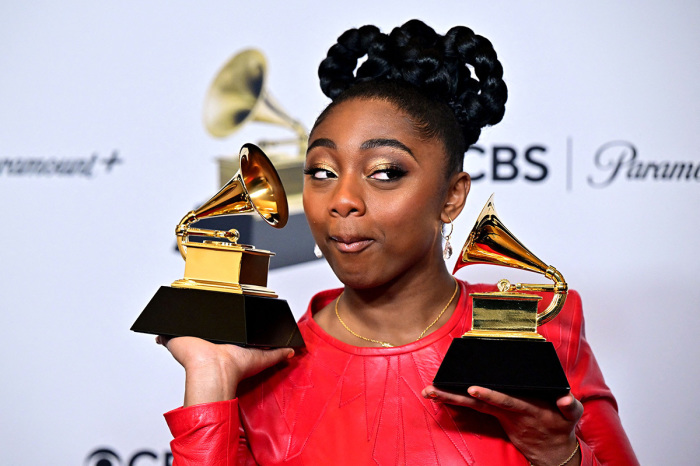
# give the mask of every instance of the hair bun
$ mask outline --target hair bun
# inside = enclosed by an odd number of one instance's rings
[[[319,68],[321,88],[328,97],[335,99],[344,91],[357,83],[371,81],[395,81],[409,84],[431,99],[447,103],[452,109],[462,129],[466,145],[472,145],[478,138],[482,127],[498,123],[504,115],[508,89],[502,78],[503,70],[491,43],[485,38],[462,26],[453,27],[443,37],[420,20],[412,20],[393,30],[389,35],[380,32],[378,28],[370,25],[346,31],[331,48]],[[367,59],[357,68],[358,60],[366,55]]]
[[[354,71],[360,58],[368,54],[374,39],[382,33],[374,26],[368,25],[357,29],[351,29],[343,33],[338,40],[328,51],[327,58],[323,60],[319,68],[319,74],[322,91],[333,100],[341,93],[355,83]]]

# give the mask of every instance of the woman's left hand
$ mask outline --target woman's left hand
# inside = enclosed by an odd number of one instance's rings
[[[555,403],[540,400],[514,397],[492,390],[476,386],[471,387],[467,390],[471,396],[464,396],[442,391],[431,385],[423,389],[422,396],[449,404],[468,407],[483,413],[496,416],[510,440],[526,457],[534,465],[559,465],[576,449],[577,441],[574,431],[577,423],[583,414],[583,405],[570,393],[557,399]],[[580,451],[567,464],[580,464]]]

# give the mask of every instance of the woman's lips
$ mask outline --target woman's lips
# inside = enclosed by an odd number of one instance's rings
[[[368,238],[335,236],[331,236],[330,238],[336,246],[339,251],[346,253],[357,253],[362,251],[368,247],[374,241]]]

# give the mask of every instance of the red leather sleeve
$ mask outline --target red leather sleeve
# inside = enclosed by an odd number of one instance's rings
[[[570,292],[565,309],[558,318],[560,333],[559,337],[562,344],[556,347],[570,383],[572,394],[584,405],[584,413],[577,427],[576,433],[581,445],[582,465],[639,465],[638,461],[621,424],[615,399],[605,383],[603,376],[585,336],[585,328],[580,297],[577,292]],[[553,340],[558,339],[553,334]]]
[[[173,466],[200,465],[223,466],[231,466],[239,464],[254,464],[241,426],[238,411],[238,399],[226,401],[201,404],[173,410],[164,415],[167,423],[174,438],[171,442],[171,448],[174,460]]]

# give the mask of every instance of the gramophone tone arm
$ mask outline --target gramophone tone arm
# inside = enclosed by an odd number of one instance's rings
[[[220,230],[215,230],[195,228],[188,228],[185,233],[185,235],[204,236],[226,239],[232,243],[236,243],[240,237],[238,230],[232,229],[226,231]]]
[[[500,291],[541,291],[554,293],[552,300],[546,309],[542,312],[538,314],[537,321],[538,326],[542,325],[554,319],[562,309],[568,292],[568,286],[560,272],[552,266],[548,266],[544,276],[554,281],[554,284],[526,284],[522,283],[512,284],[507,280],[503,280],[499,281],[498,286]]]
[[[189,235],[205,236],[225,239],[236,244],[240,236],[239,232],[235,229],[231,229],[227,231],[195,228],[188,226],[192,223],[198,220],[198,219],[194,211],[191,211],[183,217],[176,228],[177,245],[183,259],[186,259],[186,248],[185,244]]]
[[[192,228],[185,226],[181,233],[177,234],[177,245],[183,259],[186,259],[186,246],[188,235],[215,237],[214,238],[226,239],[232,243],[236,243],[240,237],[238,230],[232,229],[226,231],[220,230],[213,230],[196,228]]]
[[[536,284],[519,283],[515,284],[510,284],[510,285],[507,291],[530,291],[551,292],[555,291],[557,285],[543,284]]]
[[[296,145],[298,149],[298,153],[297,156],[301,158],[305,157],[306,152],[308,145],[308,134],[305,128],[295,121],[292,125],[298,136],[294,139],[266,140],[261,140],[257,141],[257,145],[262,149],[266,151],[272,148],[283,145]]]

